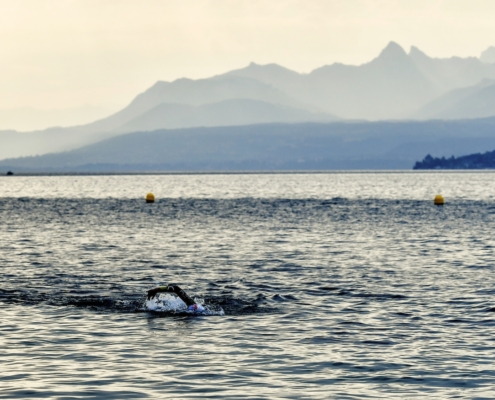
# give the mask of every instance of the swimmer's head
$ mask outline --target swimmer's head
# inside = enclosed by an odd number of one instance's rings
[[[205,311],[205,308],[201,305],[196,303],[188,307],[188,311],[192,312],[201,313]]]

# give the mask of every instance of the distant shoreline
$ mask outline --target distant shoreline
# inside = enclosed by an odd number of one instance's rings
[[[131,176],[148,175],[152,176],[165,175],[299,175],[322,174],[432,174],[461,173],[465,174],[474,173],[495,173],[495,169],[464,169],[466,170],[454,169],[449,170],[445,169],[412,170],[332,170],[314,171],[310,170],[304,171],[297,170],[293,171],[192,171],[136,172],[22,172],[16,173],[14,170],[14,175],[8,176],[3,171],[0,176],[12,179],[16,177],[57,176]]]

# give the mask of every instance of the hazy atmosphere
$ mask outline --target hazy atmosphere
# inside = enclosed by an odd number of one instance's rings
[[[495,399],[495,337],[495,0],[0,0],[0,371],[0,399],[284,399]]]
[[[432,57],[477,57],[488,47],[493,45],[495,2],[479,0],[375,0],[322,1],[278,0],[266,1],[210,0],[154,1],[104,0],[17,0],[1,0],[0,33],[3,39],[0,45],[1,62],[0,69],[0,129],[38,129],[50,126],[78,124],[102,117],[101,110],[116,111],[128,104],[136,95],[159,80],[170,81],[183,77],[195,79],[208,77],[245,66],[252,62],[260,64],[275,63],[302,73],[337,62],[356,65],[371,61],[392,39],[407,50],[413,44]],[[3,111],[26,107],[64,114],[67,108],[78,108],[90,105],[94,112],[75,112],[72,120],[60,115],[60,123],[55,116],[32,126]]]
[[[428,154],[434,157],[458,157],[493,150],[495,119],[495,33],[489,17],[495,10],[491,2],[433,1],[425,2],[399,1],[274,1],[268,2],[218,1],[79,1],[3,2],[0,29],[5,39],[2,43],[0,118],[0,168],[28,172],[52,171],[213,170],[266,169],[270,170],[359,169],[409,169]],[[247,148],[243,143],[253,135],[259,137]],[[197,129],[182,135],[181,129]],[[451,121],[448,126],[434,121]]]

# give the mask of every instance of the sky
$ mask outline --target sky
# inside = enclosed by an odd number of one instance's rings
[[[476,56],[495,43],[495,1],[491,0],[42,0],[0,0],[0,94],[0,109],[31,107],[39,109],[61,109],[81,106],[85,104],[116,110],[126,105],[138,94],[160,79],[170,81],[182,77],[203,78],[246,66],[252,61],[261,64],[276,63],[299,72],[308,72],[323,65],[338,62],[357,65],[370,61],[393,39],[408,51],[412,44],[434,57]]]

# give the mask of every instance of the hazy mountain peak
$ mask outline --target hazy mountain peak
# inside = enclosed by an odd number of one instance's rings
[[[257,73],[264,74],[271,73],[275,73],[293,75],[299,75],[298,73],[275,63],[266,64],[264,65],[258,64],[252,61],[247,67],[236,70],[231,71],[223,75],[233,75],[254,77],[249,74]],[[254,78],[260,78],[258,76]]]
[[[378,57],[380,59],[391,59],[407,57],[407,53],[405,51],[400,45],[395,42],[392,41],[383,49]]]
[[[486,50],[482,52],[480,57],[480,61],[487,64],[491,64],[495,63],[495,47],[493,46],[491,46],[486,49]]]
[[[216,76],[215,79],[222,79],[234,77],[238,77],[247,78],[258,81],[283,91],[288,87],[299,81],[302,75],[296,72],[274,63],[262,65],[252,62],[246,67],[231,71],[221,75]]]

